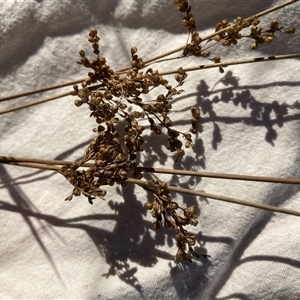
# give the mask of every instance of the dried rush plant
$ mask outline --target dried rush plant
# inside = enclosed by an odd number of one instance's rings
[[[289,23],[287,28],[281,24],[280,20],[274,19],[265,27],[260,25],[261,17],[299,1],[287,1],[247,18],[238,17],[232,22],[225,20],[218,23],[211,35],[203,36],[198,33],[194,16],[189,2],[184,0],[173,0],[179,12],[183,13],[182,25],[188,29],[188,43],[167,53],[145,60],[138,56],[136,47],[131,48],[131,62],[129,66],[115,71],[100,53],[100,37],[95,29],[90,30],[88,40],[94,52],[94,58],[88,58],[83,50],[79,52],[80,58],[78,63],[89,70],[87,78],[64,84],[3,98],[0,101],[4,101],[70,85],[73,85],[73,91],[29,104],[2,110],[2,114],[66,96],[72,95],[76,97],[75,106],[87,106],[91,117],[95,119],[96,126],[93,130],[95,135],[79,161],[42,160],[35,158],[28,158],[0,156],[1,163],[55,171],[61,174],[73,187],[72,193],[65,200],[70,201],[75,196],[84,195],[92,205],[95,198],[105,199],[106,193],[105,186],[120,185],[124,186],[132,184],[138,185],[152,195],[152,200],[144,204],[154,219],[153,226],[155,230],[163,226],[174,230],[178,249],[174,258],[175,262],[201,256],[208,257],[208,255],[195,252],[193,247],[196,243],[195,236],[186,229],[187,225],[198,226],[196,206],[183,207],[171,196],[171,192],[190,194],[293,215],[300,216],[300,212],[278,207],[221,196],[173,186],[166,182],[155,179],[145,180],[143,174],[161,173],[179,175],[271,182],[300,184],[300,180],[279,178],[212,173],[173,169],[155,168],[139,165],[137,158],[147,147],[151,147],[151,142],[145,143],[144,134],[151,132],[157,135],[165,134],[166,138],[165,142],[166,150],[175,153],[175,161],[182,160],[187,149],[194,150],[194,134],[198,132],[201,119],[201,109],[196,106],[190,107],[191,125],[189,132],[182,131],[173,125],[172,104],[172,100],[182,93],[189,72],[218,67],[222,74],[225,67],[236,64],[255,63],[300,57],[300,53],[230,61],[226,61],[210,53],[220,46],[232,47],[243,42],[248,43],[254,51],[263,44],[271,44],[276,35],[294,33],[295,29]],[[189,56],[200,57],[210,61],[207,65],[186,68],[181,65]],[[159,63],[178,60],[178,70],[164,71],[159,70]],[[172,85],[168,75],[174,75],[176,83]],[[153,97],[151,101],[144,99],[145,95]],[[118,126],[122,121],[125,126]]]

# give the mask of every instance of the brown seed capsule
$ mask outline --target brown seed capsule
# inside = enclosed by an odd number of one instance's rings
[[[153,207],[153,202],[147,202],[146,204],[145,202],[145,207],[149,210],[151,210]]]
[[[74,102],[77,107],[79,107],[84,103],[80,100],[75,100]]]
[[[186,210],[187,213],[191,216],[195,216],[196,214],[196,206],[193,205],[193,206],[188,207]]]
[[[257,50],[258,46],[257,42],[253,42],[251,46],[252,51],[253,50]]]
[[[295,27],[292,27],[285,31],[287,34],[294,34],[296,30],[295,31]]]
[[[234,27],[233,26],[229,26],[226,31],[228,35],[229,33],[229,35],[232,34],[234,31]]]
[[[190,218],[189,223],[194,226],[197,226],[199,222],[196,218]]]
[[[73,191],[74,196],[80,196],[81,193],[79,189],[77,188],[76,187]]]
[[[279,27],[279,23],[277,19],[276,19],[272,20],[272,21],[270,25],[272,29],[277,29]]]
[[[131,53],[132,57],[137,51],[137,48],[135,47],[131,47]]]
[[[182,158],[185,154],[185,151],[182,149],[178,149],[177,152],[177,156],[178,158]]]

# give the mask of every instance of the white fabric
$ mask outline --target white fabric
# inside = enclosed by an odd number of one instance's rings
[[[175,199],[190,205],[197,204],[201,210],[200,224],[191,230],[197,234],[198,252],[211,254],[210,260],[201,259],[177,265],[171,260],[176,251],[172,231],[162,229],[156,232],[152,230],[152,218],[143,206],[149,197],[139,187],[109,188],[106,201],[96,200],[92,206],[84,197],[75,198],[70,202],[63,201],[73,189],[63,177],[52,172],[0,165],[0,225],[0,299],[279,299],[299,299],[300,261],[300,218],[212,200],[174,194]],[[299,177],[299,127],[300,61],[290,60],[229,67],[221,74],[215,69],[190,73],[183,88],[185,92],[174,103],[173,121],[177,127],[186,130],[190,127],[190,105],[198,105],[202,111],[202,132],[197,133],[196,154],[189,152],[182,163],[176,163],[163,146],[165,139],[150,136],[151,150],[144,159],[147,166],[158,166],[241,174],[290,177]],[[91,51],[87,38],[89,29],[96,28],[101,38],[101,53],[114,69],[128,65],[130,58],[130,46],[137,46],[139,55],[145,59],[183,45],[188,37],[185,29],[180,25],[182,16],[170,1],[154,0],[150,1],[126,0],[115,1],[39,0],[1,0],[0,15],[0,95],[4,96],[86,77],[87,69],[77,64],[79,50]],[[1,139],[0,144],[0,155],[72,160],[79,158],[88,142],[93,136],[92,128],[96,126],[86,107],[75,108],[72,96],[20,111],[0,116]],[[170,182],[188,188],[300,210],[299,186],[223,180],[176,178],[172,177]],[[294,36],[278,36],[273,45],[260,47],[256,52],[249,50],[251,41],[245,40],[235,47],[226,48],[216,47],[211,50],[216,55],[220,54],[223,60],[299,52],[299,5],[296,3],[267,18],[278,17],[286,27],[293,24],[298,30]],[[245,17],[275,5],[278,1],[238,1],[232,0],[212,1],[192,1],[198,29],[203,36],[213,31],[215,24],[225,18],[231,20],[240,15]],[[67,88],[61,90],[1,103],[2,108],[71,90]],[[204,60],[194,59],[163,64],[165,69],[175,69],[181,66],[205,64]],[[163,180],[171,177],[157,176]]]

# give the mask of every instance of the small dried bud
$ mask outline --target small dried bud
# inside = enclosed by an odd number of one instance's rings
[[[221,61],[221,60],[220,56],[215,56],[217,57],[213,57],[212,59],[214,62],[215,63],[220,63]]]
[[[77,188],[76,187],[73,191],[74,196],[80,196],[81,193],[79,189]]]
[[[199,222],[196,218],[190,218],[189,223],[194,226],[197,226]]]
[[[192,106],[194,107],[191,107],[191,112],[193,117],[197,119],[197,117],[198,119],[200,115],[200,111],[196,106]]]
[[[127,171],[122,169],[122,170],[119,171],[119,174],[122,179],[127,177],[128,173],[127,175]]]
[[[77,107],[79,107],[84,103],[80,100],[75,100],[74,103]]]
[[[294,34],[296,30],[295,31],[295,27],[293,27],[289,28],[289,29],[285,31],[285,33],[290,34]]]
[[[187,213],[191,216],[195,216],[196,214],[196,206],[193,205],[193,206],[188,207],[186,210]]]
[[[177,156],[178,158],[182,158],[185,154],[185,151],[182,149],[178,149],[177,152]]]
[[[137,51],[137,48],[135,47],[131,47],[131,53],[132,57]]]
[[[252,51],[253,50],[257,50],[258,46],[257,42],[253,42],[251,46]]]
[[[145,207],[149,210],[151,210],[153,207],[153,202],[147,202],[146,204],[145,202]]]
[[[277,29],[279,27],[279,23],[277,19],[273,19],[275,20],[272,20],[271,25],[270,25],[272,29]]]
[[[229,33],[229,35],[232,34],[234,31],[234,27],[233,26],[229,26],[226,31],[228,35]]]

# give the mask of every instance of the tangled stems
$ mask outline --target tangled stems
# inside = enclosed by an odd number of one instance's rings
[[[145,61],[137,55],[137,47],[131,47],[131,63],[129,67],[115,71],[108,64],[105,58],[100,55],[99,37],[95,29],[90,31],[89,38],[95,57],[90,60],[86,55],[84,51],[80,51],[80,59],[78,63],[89,69],[88,78],[81,81],[81,87],[75,83],[72,93],[67,93],[78,97],[75,101],[76,106],[87,106],[96,124],[93,130],[96,134],[80,160],[60,167],[50,165],[48,169],[60,172],[74,187],[70,196],[65,199],[70,200],[75,196],[84,195],[92,205],[95,196],[104,199],[106,192],[103,186],[116,184],[125,185],[132,183],[137,184],[152,195],[152,201],[145,204],[154,219],[153,225],[156,230],[161,226],[174,229],[178,250],[175,256],[175,261],[188,260],[198,255],[193,248],[195,244],[195,237],[184,228],[189,225],[196,226],[198,223],[195,206],[185,207],[179,206],[171,197],[170,191],[187,192],[183,189],[169,186],[165,183],[151,180],[146,182],[142,180],[144,169],[138,166],[136,157],[148,147],[144,138],[145,132],[150,131],[157,135],[166,132],[166,150],[176,154],[176,161],[184,157],[186,148],[194,149],[192,135],[198,131],[198,125],[200,118],[200,110],[196,107],[191,107],[191,129],[187,132],[183,132],[174,127],[170,114],[172,110],[171,100],[183,92],[181,88],[187,77],[187,72],[212,67],[219,67],[220,72],[229,64],[245,63],[271,60],[273,57],[243,61],[223,63],[218,55],[214,56],[208,50],[217,45],[228,47],[236,45],[242,39],[251,40],[250,46],[254,51],[262,44],[270,44],[278,32],[290,34],[294,32],[293,28],[284,29],[275,18],[267,28],[259,27],[259,17],[271,11],[297,1],[288,1],[281,5],[246,19],[238,17],[230,23],[225,19],[216,25],[215,32],[206,37],[201,37],[196,30],[196,23],[189,2],[185,0],[174,0],[177,9],[184,14],[182,25],[188,29],[189,36],[188,43],[183,47],[158,57]],[[151,66],[155,61],[178,51],[183,51],[179,59],[183,59],[187,56],[202,57],[211,61],[211,65],[194,67],[188,69],[181,67],[174,71],[162,71],[154,70]],[[174,74],[175,84],[170,83],[164,76]],[[48,168],[40,165],[36,163],[35,167]],[[145,95],[151,99],[146,102]],[[278,55],[275,59],[284,59]],[[222,200],[233,202],[229,198]],[[199,191],[193,194],[200,196]],[[288,58],[300,56],[296,54]]]
[[[121,185],[133,184],[138,185],[148,192],[152,193],[153,199],[151,202],[147,202],[145,206],[156,220],[152,223],[155,229],[159,229],[162,225],[167,228],[173,228],[175,231],[175,238],[177,242],[178,249],[174,258],[176,262],[183,260],[187,260],[191,261],[191,257],[200,257],[193,249],[195,242],[195,236],[187,231],[184,226],[189,225],[196,226],[198,223],[196,206],[184,207],[179,206],[171,197],[170,192],[182,193],[197,196],[243,205],[296,216],[300,216],[300,212],[284,208],[264,204],[260,203],[242,200],[224,196],[207,193],[168,185],[164,182],[158,182],[151,180],[146,181],[132,178],[127,178],[122,180]],[[154,172],[171,174],[232,179],[283,183],[296,184],[300,183],[300,179],[274,178],[270,177],[248,176],[202,172],[176,170],[145,168],[139,168],[140,171]],[[3,163],[27,167],[56,171],[65,176],[63,168],[58,165],[71,166],[74,162],[36,159],[13,157],[5,157],[1,156],[0,161]],[[93,199],[89,197],[89,202],[93,204]],[[199,254],[203,257],[210,257],[205,254]],[[83,166],[88,167],[93,164],[84,164]],[[183,212],[178,215],[178,211]],[[78,191],[74,192],[76,196]],[[66,200],[70,200],[68,197]]]
[[[155,134],[160,135],[164,130],[166,134],[166,150],[176,153],[176,161],[182,158],[185,154],[184,148],[190,148],[194,150],[192,137],[198,130],[200,115],[200,110],[196,107],[191,107],[191,127],[189,132],[182,132],[174,128],[170,113],[172,109],[171,99],[184,91],[180,88],[184,83],[187,77],[186,71],[180,66],[173,75],[177,85],[173,86],[162,74],[147,65],[148,69],[143,71],[147,64],[137,54],[137,47],[131,47],[131,65],[121,73],[113,70],[107,63],[106,59],[100,55],[99,37],[97,31],[94,29],[90,31],[88,40],[91,44],[95,56],[93,60],[88,59],[84,51],[79,51],[80,59],[77,63],[89,69],[88,78],[81,83],[81,87],[74,85],[71,94],[79,98],[74,102],[76,106],[87,105],[90,111],[90,116],[95,119],[97,126],[93,130],[97,135],[86,149],[83,158],[69,166],[63,166],[60,172],[74,187],[72,194],[65,199],[70,200],[75,196],[85,195],[92,204],[95,197],[104,198],[107,192],[102,186],[118,184],[125,185],[132,180],[141,180],[143,175],[138,168],[136,157],[145,150],[145,144],[144,135],[146,128],[143,121],[147,121],[149,129]],[[273,40],[276,32],[281,32],[290,34],[294,32],[294,28],[284,29],[275,18],[267,28],[258,27],[260,21],[257,15],[246,19],[238,17],[230,24],[226,19],[216,25],[215,34],[204,41],[196,30],[196,24],[189,2],[185,0],[174,0],[177,9],[185,14],[182,20],[182,25],[188,29],[190,42],[184,47],[181,58],[188,56],[204,57],[216,64],[221,64],[221,58],[217,56],[211,57],[210,48],[219,44],[226,47],[237,44],[240,39],[247,38],[252,40],[251,49],[256,50],[260,44],[270,44]],[[149,180],[147,185],[138,184],[152,195],[152,202],[147,202],[146,206],[155,220],[153,224],[154,229],[159,229],[162,223],[166,229],[175,228],[178,251],[175,256],[175,261],[188,260],[198,255],[193,248],[196,242],[194,236],[186,230],[185,226],[198,224],[195,207],[181,207],[172,199],[168,185],[164,182]],[[147,101],[143,99],[146,94],[153,100]],[[90,163],[89,167],[82,169],[84,163]],[[121,120],[127,125],[118,126]],[[222,65],[218,69],[223,72]],[[245,33],[246,28],[251,31]]]

